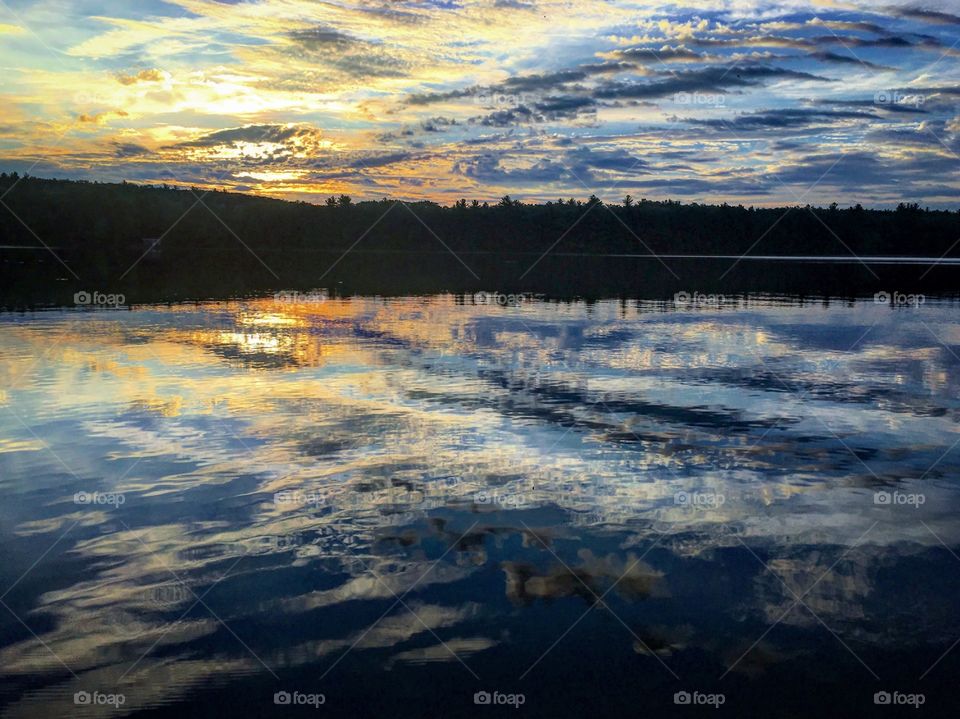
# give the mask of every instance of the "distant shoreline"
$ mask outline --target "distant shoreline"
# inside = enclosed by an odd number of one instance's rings
[[[647,259],[703,260],[724,260],[839,264],[852,263],[860,264],[921,265],[931,264],[960,266],[960,257],[876,256],[782,255],[726,255],[649,253],[551,252],[552,257]],[[423,250],[407,249],[401,250],[379,249],[372,250],[354,249],[350,253],[360,255],[368,254],[409,255],[447,255],[445,250]],[[498,256],[506,259],[523,256],[538,256],[543,253],[532,251],[511,251],[507,253],[481,250],[458,250],[457,254],[468,256]],[[266,252],[289,252],[311,254],[335,254],[344,250],[330,249],[276,248]],[[0,250],[17,250],[40,251],[59,250],[64,248],[54,247],[14,245],[0,245]]]

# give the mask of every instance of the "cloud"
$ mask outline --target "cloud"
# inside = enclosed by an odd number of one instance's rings
[[[615,51],[612,56],[625,60],[664,63],[674,61],[699,61],[704,59],[703,55],[682,46],[675,47],[663,46],[659,48],[652,48],[638,47]]]
[[[524,76],[511,77],[494,88],[506,92],[529,92],[549,89],[585,79],[588,74],[582,70],[564,70],[546,74],[536,74]]]
[[[596,98],[663,98],[682,92],[724,92],[731,88],[756,86],[770,80],[791,79],[799,79],[828,82],[828,79],[805,72],[767,66],[756,66],[740,68],[708,67],[685,72],[673,73],[670,77],[646,83],[607,83],[593,92]]]
[[[78,123],[90,124],[100,124],[110,117],[127,117],[128,113],[122,110],[116,110],[93,114],[81,113],[77,118]]]
[[[127,158],[141,156],[150,154],[151,150],[139,144],[126,142],[118,142],[116,141],[112,143],[114,150],[114,155],[118,158]]]
[[[859,65],[871,69],[878,70],[891,71],[895,69],[891,67],[877,64],[849,55],[840,55],[832,52],[824,51],[811,53],[807,56],[823,62],[851,65]]]
[[[960,184],[946,165],[956,147],[960,92],[950,73],[958,14],[948,4],[909,0],[844,0],[705,0],[694,8],[656,0],[537,2],[533,0],[267,0],[232,2],[176,0],[161,13],[139,3],[106,3],[93,18],[86,3],[62,4],[55,18],[41,4],[24,4],[21,18],[63,52],[56,66],[46,64],[45,49],[19,35],[5,34],[0,60],[10,71],[0,92],[5,108],[4,152],[13,166],[47,149],[64,176],[119,176],[147,182],[174,173],[198,184],[250,187],[258,193],[310,198],[344,192],[356,197],[388,195],[441,200],[465,188],[490,200],[508,187],[514,196],[535,197],[541,192],[586,195],[578,176],[599,192],[621,180],[625,190],[731,200],[789,201],[770,168],[798,174],[819,169],[819,156],[869,149],[877,164],[847,156],[863,184],[827,185],[837,201],[854,203],[898,193],[922,200],[929,188]],[[678,104],[677,93],[708,94],[724,102]],[[869,186],[870,172],[881,171],[903,184]],[[68,128],[76,129],[58,146],[54,141]],[[333,137],[316,128],[338,128]]]
[[[410,63],[384,44],[361,39],[327,25],[319,25],[314,27],[291,30],[285,36],[293,43],[288,52],[292,56],[321,63],[325,67],[351,79],[364,79],[374,77],[403,77]]]
[[[161,70],[156,69],[144,69],[132,75],[125,75],[121,74],[117,78],[122,85],[131,85],[143,82],[158,82],[166,80],[168,76]]]
[[[442,132],[451,127],[458,125],[456,119],[439,116],[422,120],[420,126],[426,132]]]
[[[307,138],[314,139],[319,137],[319,131],[313,128],[295,125],[263,124],[265,125],[250,125],[211,132],[200,136],[192,140],[177,143],[176,147],[184,148],[191,147],[212,147],[245,143],[285,143],[294,139]]]
[[[293,30],[288,33],[289,38],[299,44],[312,49],[324,48],[328,46],[340,47],[351,44],[361,42],[355,38],[329,27],[317,26],[317,27]]]
[[[894,11],[902,17],[928,22],[940,24],[960,24],[960,16],[947,13],[917,8],[898,8]]]
[[[596,181],[601,177],[627,174],[632,177],[646,172],[648,162],[620,149],[606,149],[594,150],[588,147],[579,147],[557,155],[558,159],[544,158],[524,164],[517,163],[512,153],[505,151],[488,151],[457,162],[454,168],[455,172],[482,182],[491,182],[504,185],[535,183],[576,183]]]
[[[731,119],[704,119],[684,118],[685,123],[721,130],[742,131],[806,127],[843,120],[873,120],[878,118],[876,114],[860,111],[834,111],[790,108],[739,115]]]

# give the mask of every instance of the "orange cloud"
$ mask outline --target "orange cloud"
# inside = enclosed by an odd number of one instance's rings
[[[141,82],[157,82],[162,81],[167,78],[162,71],[157,69],[145,69],[133,75],[119,75],[117,79],[122,85],[132,85]]]

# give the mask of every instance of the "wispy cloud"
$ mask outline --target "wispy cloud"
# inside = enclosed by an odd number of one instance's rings
[[[883,205],[906,199],[955,207],[960,193],[943,191],[954,184],[960,113],[960,17],[943,8],[904,2],[884,6],[865,0],[850,0],[842,5],[814,0],[708,0],[693,10],[651,0],[459,0],[455,2],[343,0],[337,4],[297,0],[228,3],[214,0],[155,0],[103,7],[98,14],[50,0],[35,0],[0,12],[0,59],[8,70],[2,91],[6,114],[0,163],[17,170],[43,158],[35,171],[64,176],[218,186],[318,201],[327,193],[449,201],[463,195],[487,201],[507,192],[529,200],[594,193],[609,200],[631,189],[648,195],[768,204],[791,201],[790,185],[817,182],[818,153],[863,158],[830,170],[808,199]]]

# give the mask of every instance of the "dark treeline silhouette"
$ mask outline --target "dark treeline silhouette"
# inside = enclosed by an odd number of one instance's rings
[[[107,289],[122,281],[141,287],[195,287],[186,294],[206,292],[213,282],[253,288],[357,282],[359,291],[437,291],[492,287],[577,292],[581,282],[591,293],[634,292],[637,272],[628,261],[598,257],[613,254],[704,255],[829,255],[960,256],[960,213],[926,209],[907,203],[888,211],[836,207],[755,208],[627,199],[607,206],[595,197],[525,205],[506,197],[494,204],[463,200],[448,208],[431,202],[355,201],[343,194],[319,205],[224,192],[158,186],[56,180],[0,174],[0,194],[10,211],[0,207],[0,245],[40,248],[45,244],[55,251],[0,249],[0,276],[10,288],[76,275]],[[754,261],[736,265],[747,291],[769,280]],[[645,259],[643,272],[648,283],[658,271],[672,284],[682,271]],[[729,260],[698,275],[726,277]],[[801,286],[817,274],[806,271],[787,278]],[[695,289],[697,275],[692,269],[682,280]],[[877,279],[872,270],[857,268],[872,284]],[[598,259],[583,260],[576,253],[596,254]]]
[[[740,254],[752,248],[752,254],[841,255],[885,255],[942,256],[960,236],[960,212],[922,210],[917,204],[903,204],[895,211],[829,208],[794,208],[784,217],[787,208],[764,209],[639,200],[603,207],[595,196],[584,202],[572,199],[542,204],[522,204],[505,197],[496,205],[461,200],[449,208],[429,202],[407,203],[412,212],[390,200],[354,203],[346,194],[320,205],[228,193],[149,186],[53,180],[0,174],[0,194],[17,185],[3,200],[30,229],[8,212],[0,213],[0,228],[4,244],[38,245],[31,229],[47,244],[59,247],[84,265],[126,267],[142,253],[144,238],[162,238],[163,256],[182,258],[209,250],[236,250],[241,241],[255,251],[344,250],[363,237],[356,249],[375,250],[445,251],[440,239],[455,251],[543,252],[556,242],[556,252],[703,254]]]

